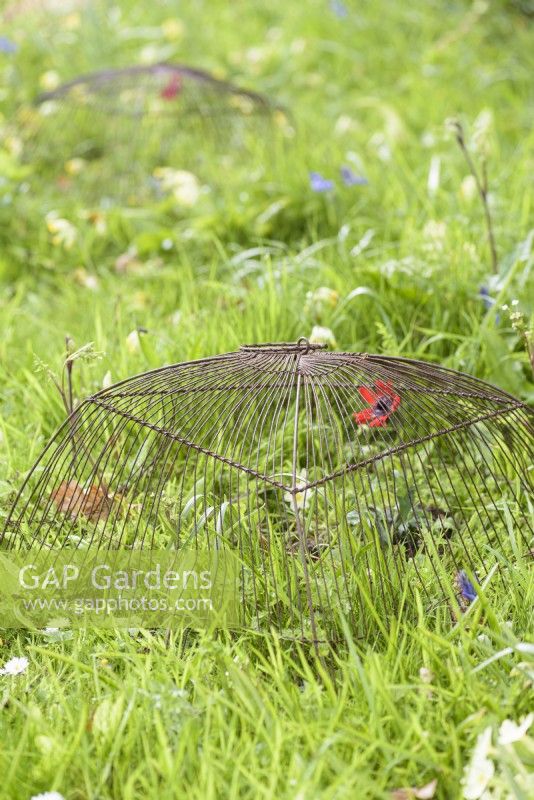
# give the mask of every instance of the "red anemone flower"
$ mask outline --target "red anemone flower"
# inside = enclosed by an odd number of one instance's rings
[[[182,83],[180,75],[177,74],[172,76],[166,86],[161,90],[160,95],[162,99],[169,101],[177,97],[182,89]]]
[[[367,424],[371,427],[382,427],[386,425],[390,415],[396,411],[400,405],[401,399],[395,392],[391,384],[378,380],[374,384],[374,390],[364,386],[359,387],[358,390],[362,398],[371,406],[359,412],[354,412],[353,417],[356,422],[361,425]]]

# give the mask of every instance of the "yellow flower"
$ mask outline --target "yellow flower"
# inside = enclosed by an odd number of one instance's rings
[[[239,95],[235,94],[237,95],[232,95],[229,99],[229,105],[239,111],[245,115],[249,115],[253,113],[254,109],[254,105],[253,100],[243,95]]]
[[[104,235],[107,231],[107,223],[105,215],[102,212],[94,210],[83,210],[80,216],[91,224],[99,235]]]
[[[65,17],[64,26],[67,30],[76,30],[80,27],[81,23],[81,19],[80,14],[76,12],[72,12]]]
[[[175,41],[181,39],[184,34],[184,25],[181,20],[174,18],[164,20],[161,26],[164,37],[170,41]]]
[[[13,156],[17,158],[22,154],[23,150],[23,143],[21,139],[15,136],[9,136],[4,139],[4,144],[7,151]]]
[[[42,74],[40,78],[40,86],[46,91],[52,91],[56,89],[60,84],[60,77],[58,73],[53,70],[49,70]]]
[[[65,172],[70,175],[74,176],[79,174],[85,167],[87,162],[82,158],[72,158],[65,163]]]

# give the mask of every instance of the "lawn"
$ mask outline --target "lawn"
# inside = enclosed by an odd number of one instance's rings
[[[162,366],[235,350],[243,343],[289,341],[313,334],[335,349],[422,359],[483,378],[532,405],[534,385],[526,339],[534,317],[534,277],[532,84],[534,37],[528,4],[503,0],[467,2],[364,3],[311,0],[305,3],[259,2],[73,2],[61,13],[32,4],[22,13],[6,9],[0,48],[0,529],[24,476],[65,417],[65,405],[50,376],[61,376],[66,354],[91,343],[93,358],[77,360],[73,372],[74,402],[130,376]],[[477,600],[464,614],[430,614],[423,601],[398,618],[377,605],[370,634],[321,649],[287,640],[277,632],[186,633],[151,630],[0,630],[0,666],[22,657],[19,674],[0,674],[0,800],[26,800],[49,791],[51,800],[161,798],[311,800],[317,798],[529,798],[533,796],[534,738],[518,726],[534,708],[533,563],[525,553],[506,592]],[[187,63],[273,99],[278,106],[270,121],[260,115],[247,124],[245,150],[235,152],[224,116],[173,132],[181,150],[179,183],[161,196],[144,192],[142,156],[153,160],[154,134],[129,146],[129,132],[85,193],[89,164],[75,162],[62,192],[52,176],[59,126],[47,141],[34,136],[35,96],[92,69],[163,62]],[[479,176],[485,164],[497,264],[493,265],[485,209],[450,120],[458,120]],[[61,125],[69,132],[93,123],[69,118],[68,109]],[[93,198],[106,186],[104,202]]]

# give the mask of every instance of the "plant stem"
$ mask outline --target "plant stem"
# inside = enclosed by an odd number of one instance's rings
[[[498,259],[492,219],[488,199],[488,186],[486,164],[485,159],[482,163],[482,177],[480,176],[472,158],[466,145],[463,130],[459,124],[456,130],[456,140],[464,156],[470,172],[475,180],[478,192],[483,206],[487,232],[487,236],[491,254],[492,270],[496,275],[498,272]]]

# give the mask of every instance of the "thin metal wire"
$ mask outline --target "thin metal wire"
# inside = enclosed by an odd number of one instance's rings
[[[455,592],[455,576],[464,569],[482,580],[500,565],[492,585],[507,585],[519,547],[528,553],[534,532],[534,415],[532,409],[505,392],[465,374],[422,362],[357,353],[331,353],[302,339],[295,343],[245,345],[238,352],[161,368],[108,387],[81,403],[52,439],[23,482],[0,538],[1,548],[189,548],[230,551],[239,558],[242,624],[257,629],[275,626],[285,637],[318,642],[340,638],[344,618],[357,635],[369,635],[378,608],[385,619],[420,594],[431,609]]]

